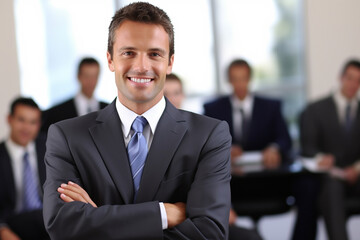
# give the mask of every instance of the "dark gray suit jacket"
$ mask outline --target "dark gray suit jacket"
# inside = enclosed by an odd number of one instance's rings
[[[44,188],[44,217],[46,227],[52,239],[139,239],[143,240],[148,239],[226,239],[228,228],[228,217],[230,206],[230,153],[231,139],[226,122],[179,110],[167,101],[165,110],[159,121],[144,169],[136,202],[133,204],[133,183],[120,121],[114,102],[101,111],[52,125],[49,130],[45,160],[47,172],[47,178]],[[186,220],[174,228],[163,231],[162,228],[159,201],[172,203],[179,202],[186,202]],[[57,190],[60,184],[70,180],[74,181],[82,186],[99,207],[95,208],[81,202],[64,203],[59,197]]]
[[[300,118],[300,129],[301,153],[303,156],[312,157],[321,152],[322,153],[333,154],[335,157],[337,166],[344,167],[348,166],[360,159],[360,116],[359,105],[355,119],[353,121],[352,128],[348,136],[339,119],[335,102],[332,95],[311,104],[305,109]]]

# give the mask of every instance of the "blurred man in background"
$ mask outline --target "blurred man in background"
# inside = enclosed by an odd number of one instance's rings
[[[102,109],[108,104],[97,100],[94,96],[95,89],[98,82],[99,75],[100,71],[100,64],[96,59],[92,58],[83,58],[80,62],[78,68],[77,76],[80,86],[80,90],[78,94],[74,97],[49,109],[43,113],[43,123],[42,130],[46,132],[50,125],[59,121],[66,119],[84,115],[88,113]]]
[[[5,240],[28,239],[49,239],[44,227],[42,215],[42,185],[45,180],[45,166],[44,162],[45,146],[45,138],[38,135],[41,124],[41,112],[37,104],[31,98],[18,98],[12,102],[8,119],[8,123],[10,127],[10,134],[7,140],[0,143],[0,181],[2,185],[0,189],[0,239]]]
[[[360,86],[360,61],[356,59],[348,61],[344,66],[340,78],[340,87],[336,92],[327,97],[317,101],[309,105],[302,114],[300,130],[301,139],[302,155],[306,157],[314,157],[318,169],[329,171],[322,179],[320,194],[320,211],[323,216],[325,221],[329,239],[333,240],[337,239],[342,240],[348,239],[346,227],[345,198],[351,196],[360,199],[360,183],[359,179],[360,169],[360,117],[359,102],[357,94]]]
[[[185,97],[183,89],[183,84],[181,80],[176,74],[172,73],[168,75],[167,74],[164,89],[164,94],[167,99],[177,108],[181,109],[182,105],[182,103]]]
[[[280,101],[266,98],[252,94],[249,89],[252,72],[250,65],[244,59],[237,59],[230,64],[227,71],[229,81],[233,89],[233,95],[222,97],[204,105],[205,115],[227,121],[229,125],[232,138],[232,149],[231,156],[233,162],[244,153],[248,151],[262,151],[262,161],[265,168],[274,169],[280,166],[281,162],[287,158],[291,147],[291,142],[286,123],[281,112],[281,105]]]

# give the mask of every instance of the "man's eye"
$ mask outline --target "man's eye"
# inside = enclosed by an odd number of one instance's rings
[[[152,57],[156,57],[160,56],[160,54],[155,52],[154,53],[150,53],[151,58]]]
[[[123,52],[124,57],[125,56],[129,56],[133,55],[133,52],[127,51],[129,52]]]

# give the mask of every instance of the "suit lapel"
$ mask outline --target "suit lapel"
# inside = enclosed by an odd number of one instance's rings
[[[89,129],[91,135],[114,182],[123,199],[124,203],[127,204],[132,202],[134,193],[133,188],[131,172],[128,159],[122,132],[121,124],[115,105],[116,99],[113,103],[100,112],[98,119],[97,117],[98,124],[97,124]]]
[[[339,114],[336,107],[336,104],[333,97],[330,97],[328,102],[329,106],[328,117],[325,117],[323,118],[327,120],[325,121],[329,121],[329,125],[332,127],[328,129],[334,129],[331,131],[335,131],[337,134],[337,136],[343,136],[344,130],[339,118]]]
[[[156,129],[151,147],[149,151],[144,169],[136,202],[142,202],[152,200],[157,192],[159,186],[173,157],[173,156],[181,141],[187,129],[185,122],[180,113],[176,108],[167,101],[165,111],[160,119]]]
[[[231,135],[234,136],[233,123],[233,116],[232,105],[230,100],[230,96],[228,97],[226,97],[224,107],[223,105],[224,111],[223,109],[224,115],[224,120],[228,123],[230,130]]]

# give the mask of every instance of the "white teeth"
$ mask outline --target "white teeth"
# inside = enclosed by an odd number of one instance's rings
[[[131,81],[138,83],[147,83],[151,81],[151,79],[147,79],[135,78],[130,78]]]

